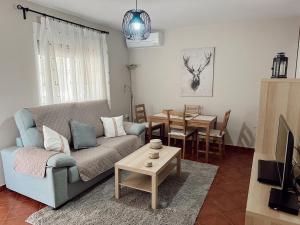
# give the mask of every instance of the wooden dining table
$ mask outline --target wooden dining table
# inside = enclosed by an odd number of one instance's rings
[[[216,125],[217,120],[217,116],[209,115],[207,115],[191,114],[190,116],[186,116],[186,118],[185,119],[188,127],[199,128],[205,129],[206,133],[205,142],[206,142],[205,153],[205,159],[207,163],[208,161],[210,134],[210,129]],[[157,113],[159,114],[154,114],[150,116],[148,116],[149,128],[148,127],[149,131],[148,133],[150,141],[151,140],[152,136],[152,123],[163,123],[167,124],[168,120],[167,115],[164,113]],[[178,118],[178,121],[182,120],[182,116],[176,115],[171,115],[170,118],[171,119],[176,121]],[[197,152],[198,154],[198,150],[197,148]]]

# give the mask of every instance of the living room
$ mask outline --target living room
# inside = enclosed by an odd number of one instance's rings
[[[0,97],[1,101],[0,120],[0,224],[151,224],[222,225],[300,224],[298,196],[300,188],[299,144],[300,130],[300,67],[299,50],[300,2],[296,0],[257,0],[246,2],[235,0],[221,2],[216,0],[164,1],[135,0],[67,1],[35,0],[0,0],[1,25],[0,48]],[[261,160],[283,162],[284,171],[293,174],[284,176],[278,171],[280,184],[260,176],[269,175]],[[290,202],[274,202],[273,189],[289,194]]]

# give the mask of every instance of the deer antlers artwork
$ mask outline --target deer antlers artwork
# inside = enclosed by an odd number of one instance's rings
[[[194,67],[190,65],[189,64],[190,57],[188,56],[183,56],[183,59],[184,65],[189,73],[193,76],[191,83],[191,87],[193,91],[195,91],[199,88],[200,84],[200,76],[201,74],[210,63],[211,59],[213,53],[211,52],[207,53],[205,53],[205,60],[203,64],[202,63],[200,64],[198,69],[194,69]]]

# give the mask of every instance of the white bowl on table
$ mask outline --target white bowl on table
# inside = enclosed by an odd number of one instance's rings
[[[162,141],[159,139],[154,139],[150,140],[150,148],[154,149],[158,149],[162,148]]]

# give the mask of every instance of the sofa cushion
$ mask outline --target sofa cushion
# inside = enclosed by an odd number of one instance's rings
[[[68,141],[65,137],[61,135],[57,132],[51,129],[46,126],[43,126],[44,142],[44,148],[49,151],[53,151],[65,153],[66,155],[70,155],[70,147]]]
[[[123,114],[122,116],[114,117],[101,117],[102,122],[103,122],[105,137],[115,137],[122,136],[126,135],[126,133],[124,129],[123,122]]]
[[[142,134],[145,130],[146,126],[143,124],[128,122],[124,121],[123,124],[126,134],[133,135],[137,135],[137,136]]]
[[[22,138],[21,137],[17,137],[16,140],[16,146],[19,147],[24,147],[24,143],[23,145]]]
[[[44,125],[54,130],[63,136],[68,139],[69,143],[71,140],[71,134],[69,124],[69,122],[72,118],[72,113],[74,110],[74,103],[65,103],[63,104],[56,104],[52,105],[42,106],[31,108],[29,110],[32,114],[36,125],[38,129],[42,132],[42,129],[43,125]]]
[[[78,169],[80,176],[83,181],[87,181],[91,180],[100,174],[114,167],[114,163],[118,161],[122,158],[121,154],[118,151],[111,147],[107,146],[97,146],[99,147],[90,148],[72,152],[71,155],[75,158]]]
[[[73,119],[90,125],[95,127],[96,129],[96,133],[97,137],[103,136],[104,134],[104,129],[102,123],[100,119],[101,116],[110,116],[110,112],[107,101],[105,100],[99,100],[95,101],[92,101],[75,103],[72,117]]]
[[[107,138],[103,137],[97,138],[97,141],[98,145],[105,147],[109,147],[113,148],[123,157],[124,157],[135,151],[137,149],[142,145],[141,140],[138,136],[134,135],[124,135],[126,136],[122,136],[111,138]]]
[[[20,145],[27,147],[33,146],[42,148],[44,146],[43,143],[43,137],[42,135],[35,126],[36,126],[31,112],[27,109],[22,109],[15,113],[15,114],[14,118],[21,137],[21,143],[19,140]]]
[[[71,120],[70,123],[71,130],[74,149],[77,150],[85,148],[93,147],[97,146],[96,133],[96,128],[93,126],[83,123],[79,122],[75,120]]]

